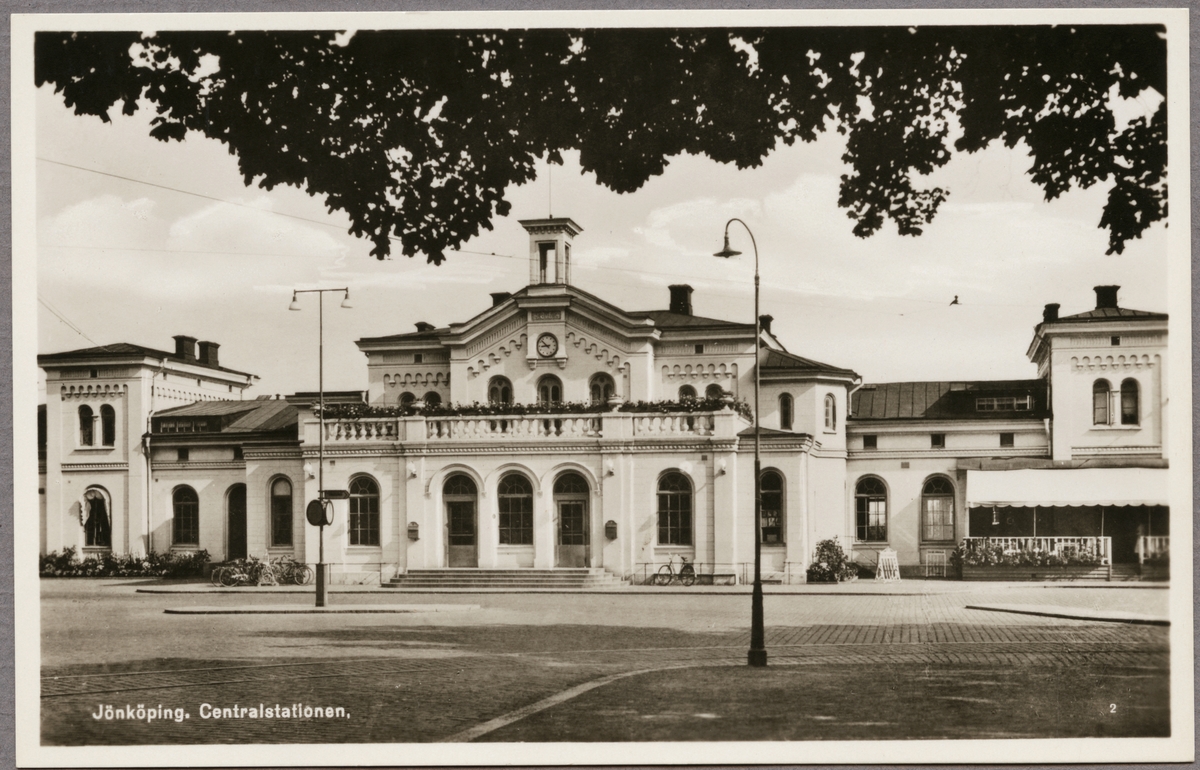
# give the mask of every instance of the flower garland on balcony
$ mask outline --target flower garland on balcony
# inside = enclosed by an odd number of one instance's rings
[[[615,411],[628,413],[651,414],[713,412],[731,409],[749,421],[753,419],[752,409],[747,402],[720,398],[701,398],[696,399],[624,402],[615,407],[605,403],[579,402],[562,402],[550,404],[534,403],[493,404],[483,403],[439,405],[394,404],[378,405],[362,403],[332,403],[325,406],[325,419],[356,420],[373,418],[479,416],[499,416],[597,414]],[[315,416],[321,417],[319,406],[313,405],[312,409]]]

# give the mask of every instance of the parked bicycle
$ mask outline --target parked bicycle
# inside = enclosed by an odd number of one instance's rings
[[[660,567],[654,578],[655,584],[659,586],[667,586],[676,581],[687,587],[693,586],[696,581],[696,575],[695,568],[686,557],[680,556],[681,566],[677,573],[674,567],[675,556],[671,556],[667,564]]]
[[[285,556],[272,559],[263,560],[253,556],[238,559],[214,569],[211,578],[213,585],[225,587],[271,585],[307,585],[311,583],[315,574],[311,567]]]

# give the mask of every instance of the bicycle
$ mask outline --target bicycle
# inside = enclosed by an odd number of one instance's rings
[[[654,578],[655,584],[659,586],[667,586],[676,580],[685,586],[689,587],[695,584],[696,580],[695,568],[686,557],[680,556],[681,566],[677,573],[674,568],[674,556],[671,557],[667,564],[660,567]]]

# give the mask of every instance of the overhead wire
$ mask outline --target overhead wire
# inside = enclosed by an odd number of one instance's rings
[[[338,228],[344,232],[347,227],[335,223],[263,208],[218,197],[69,163],[39,156],[37,160],[48,163],[194,197],[314,224]],[[292,257],[302,255],[256,252],[235,252],[207,250],[155,249],[121,247],[117,248],[47,244],[52,247],[67,249],[110,250],[168,253],[181,253]],[[639,275],[654,275],[672,278],[680,278],[680,272],[668,272],[603,265],[578,264],[582,270],[606,270]],[[514,255],[463,249],[446,249],[450,252],[517,260],[525,259]],[[906,313],[865,308],[860,305],[855,308],[856,312],[903,317]],[[969,303],[974,306],[995,307],[1036,307],[1031,304],[1016,304]],[[942,300],[929,300],[892,298],[893,301],[941,305]],[[750,285],[753,281],[746,279],[720,277],[720,283]],[[805,306],[838,309],[839,305],[814,303],[806,299]],[[599,284],[620,286],[628,285],[596,280]],[[389,234],[388,239],[393,242],[401,242]],[[722,296],[735,296],[726,293],[716,292]],[[907,311],[911,314],[930,311]]]

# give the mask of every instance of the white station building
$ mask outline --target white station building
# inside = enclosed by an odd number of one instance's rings
[[[873,568],[882,549],[894,549],[905,576],[937,570],[963,538],[1091,538],[1117,568],[1168,548],[1166,314],[1118,307],[1116,286],[1096,286],[1096,308],[1063,317],[1049,304],[1027,350],[1037,378],[1017,381],[865,383],[856,372],[790,353],[763,315],[759,340],[753,324],[698,317],[691,312],[691,286],[671,286],[665,309],[630,311],[615,306],[572,284],[570,249],[583,228],[567,218],[522,221],[529,234],[530,284],[513,294],[493,294],[491,306],[461,323],[357,340],[366,362],[365,391],[329,393],[323,422],[313,392],[274,399],[247,394],[255,376],[219,365],[217,344],[177,335],[173,352],[124,343],[38,356],[47,381],[47,403],[39,410],[42,553],[73,547],[84,554],[206,549],[215,562],[254,553],[317,562],[317,529],[305,522],[305,505],[318,496],[317,466],[323,430],[324,488],[348,492],[325,531],[325,553],[335,582],[378,583],[426,570],[547,570],[580,568],[638,582],[671,558],[685,557],[716,581],[749,581],[754,555],[753,422],[749,415],[756,361],[761,368],[762,546],[765,579],[801,583],[818,541],[835,537],[860,564]]]

